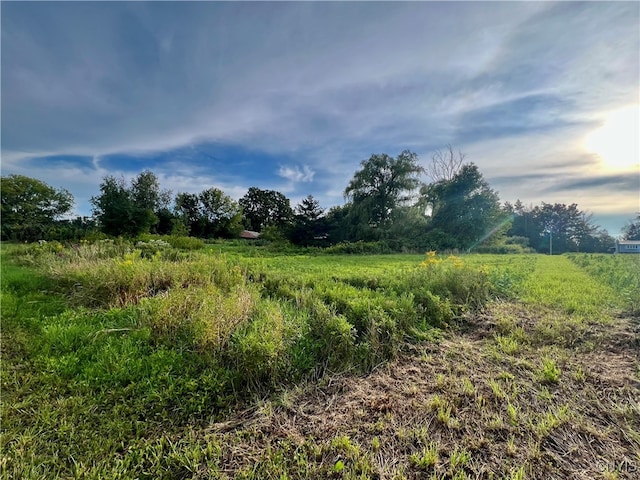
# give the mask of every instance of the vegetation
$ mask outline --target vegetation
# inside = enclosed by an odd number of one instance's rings
[[[407,150],[403,152],[395,159],[385,154],[373,155],[367,160],[361,162],[362,169],[357,171],[344,192],[352,203],[351,213],[360,217],[358,222],[371,228],[387,229],[392,212],[399,206],[412,198],[407,195],[420,185],[419,175],[425,170],[419,164],[417,155]]]
[[[236,238],[242,229],[242,213],[240,205],[219,189],[211,188],[203,191],[199,194],[180,193],[175,198],[175,210],[177,218],[173,219],[173,232],[182,225],[190,235],[201,238]]]
[[[626,240],[640,240],[640,214],[638,214],[635,219],[628,222],[623,228],[623,238]]]
[[[505,223],[506,218],[500,207],[498,194],[491,189],[476,166],[472,164],[465,164],[449,180],[443,179],[423,187],[421,191],[424,203],[432,212],[427,231],[428,240],[435,248],[446,249],[462,249],[466,250],[476,246],[482,241],[496,234]]]
[[[456,155],[450,145],[449,151],[436,151],[429,166],[423,167],[415,153],[405,150],[395,158],[385,154],[375,154],[363,162],[345,189],[346,204],[325,209],[310,194],[293,209],[288,198],[280,192],[253,187],[237,202],[217,188],[208,188],[199,193],[178,192],[174,197],[170,191],[161,190],[157,176],[147,169],[128,182],[123,178],[105,177],[100,187],[100,194],[92,198],[94,218],[59,219],[71,209],[73,198],[64,190],[57,191],[37,180],[19,176],[3,177],[3,240],[79,240],[86,237],[98,238],[97,231],[108,236],[133,238],[148,234],[168,234],[209,239],[220,238],[237,238],[243,228],[259,232],[263,240],[280,243],[290,242],[296,245],[359,251],[361,244],[378,245],[378,252],[419,252],[427,250],[475,251],[479,253],[576,252],[607,252],[614,246],[614,240],[608,233],[592,223],[589,215],[575,205],[549,204],[526,208],[521,202],[500,204],[498,193],[491,188],[476,165],[465,162],[463,153]],[[636,222],[631,222],[624,229],[626,239],[636,238]],[[431,179],[431,183],[421,183],[425,172]]]
[[[246,222],[246,226],[251,230],[259,232],[265,227],[270,226],[281,228],[289,224],[293,216],[293,212],[291,208],[289,199],[279,192],[271,190],[262,190],[256,187],[250,187],[246,195],[240,199],[239,203],[242,208],[244,218]]]
[[[4,478],[419,478],[477,478],[568,478],[574,475],[632,477],[640,459],[640,414],[632,400],[638,397],[637,324],[615,315],[630,308],[629,298],[619,293],[615,270],[634,271],[630,256],[444,255],[327,255],[313,248],[283,255],[271,247],[217,242],[207,246],[189,237],[147,236],[134,241],[108,239],[65,246],[56,242],[2,246],[2,426],[0,467]]]
[[[74,202],[72,195],[65,189],[56,189],[39,180],[21,175],[8,175],[0,178],[0,213],[2,220],[1,236],[3,240],[36,241],[52,234],[51,230],[57,219],[66,214],[72,209]]]
[[[592,223],[590,215],[580,210],[576,204],[567,205],[563,204],[549,204],[544,202],[539,206],[531,208],[525,208],[519,200],[513,205],[507,203],[504,208],[506,212],[512,216],[513,220],[512,224],[508,231],[508,235],[527,239],[527,243],[537,251],[547,253],[584,252],[606,252],[615,245],[615,241],[606,231],[602,230]]]

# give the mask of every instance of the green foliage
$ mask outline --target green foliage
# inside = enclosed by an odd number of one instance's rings
[[[542,359],[542,367],[539,373],[540,380],[544,383],[557,383],[559,380],[562,372],[557,366],[554,360],[550,358],[546,357]]]
[[[628,240],[640,240],[640,213],[635,219],[630,221],[623,227],[622,231],[623,235],[623,239]]]
[[[166,241],[174,248],[182,250],[199,250],[205,247],[204,242],[200,239],[195,238],[186,236],[174,235],[166,237]]]
[[[410,457],[410,462],[415,466],[420,469],[425,470],[435,466],[439,460],[438,449],[438,445],[434,442],[423,448],[421,452],[412,454]]]
[[[35,241],[43,239],[56,238],[51,229],[56,219],[66,214],[72,209],[74,202],[73,196],[65,189],[56,189],[39,180],[21,175],[0,176],[0,215],[2,219],[2,225],[1,232],[3,240]]]
[[[593,254],[571,254],[568,258],[596,280],[615,290],[618,298],[618,303],[634,315],[640,313],[640,255],[615,255]]]
[[[309,195],[296,206],[295,211],[294,223],[289,230],[287,236],[294,243],[300,245],[306,245],[321,246],[328,244],[328,236],[329,228],[327,219],[324,216],[324,211],[321,207],[318,201],[314,199],[312,195]]]
[[[556,259],[550,256],[541,256],[536,257],[535,275],[525,282],[522,292],[523,299],[534,305],[542,305],[561,310],[566,313],[575,315],[593,322],[604,320],[603,311],[611,313],[613,309],[621,304],[620,298],[611,287],[596,280],[587,274],[565,256]]]
[[[513,205],[506,203],[505,212],[513,216],[513,222],[508,234],[527,238],[531,247],[537,251],[547,253],[551,251],[555,254],[569,252],[606,252],[611,247],[615,245],[614,239],[605,231],[600,229],[592,223],[590,215],[580,210],[576,203],[569,205],[556,203],[550,204],[544,202],[540,205],[532,208],[525,208],[522,202],[518,201]]]
[[[138,175],[132,182],[130,187],[123,178],[117,179],[112,176],[105,177],[100,187],[101,194],[91,199],[94,209],[94,214],[99,223],[101,230],[106,234],[115,236],[124,235],[133,237],[142,233],[149,233],[151,227],[157,223],[158,219],[153,210],[158,204],[160,193],[157,179],[153,173],[148,170]]]
[[[197,233],[193,231],[194,226],[192,225],[192,233],[202,237],[215,237],[232,238],[237,237],[242,229],[241,219],[242,215],[240,205],[219,189],[215,188],[211,188],[201,192],[198,197],[200,216],[198,220],[199,224],[199,230]]]
[[[262,190],[256,187],[250,187],[247,193],[240,199],[239,203],[242,209],[243,217],[247,224],[247,227],[251,230],[260,232],[266,226],[273,226],[281,228],[289,224],[293,218],[293,211],[291,208],[289,199],[279,192],[270,190]]]
[[[144,235],[133,241],[109,239],[69,247],[55,241],[28,245],[2,245],[2,332],[3,336],[1,469],[6,478],[371,478],[385,474],[380,462],[393,456],[399,466],[390,474],[464,479],[492,472],[498,477],[522,478],[522,455],[539,456],[565,422],[589,436],[596,430],[581,405],[575,410],[559,403],[575,397],[576,365],[589,369],[577,349],[560,350],[565,344],[555,333],[578,329],[581,322],[608,316],[606,296],[598,297],[592,279],[637,266],[633,263],[607,267],[632,257],[594,255],[557,256],[521,255],[323,255],[309,248],[289,256],[235,242],[213,242],[204,249],[180,252],[167,237]],[[490,306],[489,356],[477,329],[460,337],[450,330],[441,348],[430,343],[434,324],[450,324],[496,295],[520,296],[528,306],[499,302]],[[637,436],[632,408],[617,402],[620,397],[598,399],[611,404],[611,434],[597,430],[603,440],[628,438],[631,449]],[[317,418],[314,395],[325,394],[337,417],[301,436],[281,419]],[[389,392],[390,411],[377,410],[376,396],[363,392],[363,403],[352,399],[366,385],[379,394],[385,390],[376,381],[398,382],[397,371],[409,375],[410,388]],[[404,350],[425,353],[409,365],[405,356],[399,367],[362,380],[345,375],[370,370]],[[595,386],[613,385],[596,372],[581,376],[579,399],[595,397]],[[284,389],[274,406],[267,394],[327,373],[335,373],[295,395]],[[487,437],[499,462],[489,465],[476,453]],[[471,437],[467,433],[485,421],[489,429]],[[396,396],[404,390],[412,395],[403,405]],[[558,471],[546,464],[543,475]],[[556,291],[566,283],[575,291]],[[626,385],[620,395],[634,393]],[[344,387],[350,396],[339,398]]]
[[[429,245],[434,249],[469,249],[495,234],[506,221],[506,216],[501,212],[498,195],[489,186],[475,164],[466,164],[450,179],[443,179],[422,187],[420,192],[422,205],[430,207],[432,211],[426,236]]]
[[[424,171],[420,165],[416,154],[406,150],[398,155],[395,159],[386,154],[374,154],[368,159],[361,162],[362,169],[357,171],[345,190],[345,196],[349,197],[356,208],[361,211],[361,220],[364,224],[380,228],[386,228],[392,213],[398,205],[410,198],[408,194],[419,186],[419,177]]]
[[[366,254],[379,254],[390,253],[392,251],[387,242],[370,242],[359,241],[355,242],[342,242],[331,246],[324,249],[324,253],[333,254],[355,254],[359,255]]]

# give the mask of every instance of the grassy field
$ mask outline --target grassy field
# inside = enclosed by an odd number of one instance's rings
[[[204,246],[193,239],[149,239],[136,245],[110,240],[65,247],[58,244],[2,245],[2,427],[0,463],[2,478],[390,478],[540,478],[636,478],[640,464],[640,372],[638,318],[640,266],[634,256],[592,255],[549,256],[441,255],[324,255],[314,250],[280,253],[272,249],[227,243]]]

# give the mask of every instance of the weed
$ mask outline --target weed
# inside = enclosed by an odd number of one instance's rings
[[[494,380],[490,380],[489,383],[490,386],[493,394],[496,399],[500,400],[505,399],[506,395],[500,383]]]
[[[465,377],[464,377],[461,382],[461,390],[463,395],[468,396],[470,397],[474,395],[475,391],[474,385],[473,384],[469,378]]]
[[[561,370],[557,366],[554,360],[550,358],[546,357],[542,359],[542,367],[538,374],[539,378],[542,383],[556,383],[559,381],[561,374]]]
[[[517,452],[517,448],[515,442],[515,438],[512,434],[507,440],[507,444],[506,449],[508,455],[513,457],[514,456],[515,456]]]
[[[420,469],[425,470],[429,469],[437,464],[439,460],[438,451],[438,446],[434,441],[427,446],[423,448],[420,452],[412,454],[410,457],[411,464]]]
[[[517,426],[519,422],[518,421],[518,408],[509,402],[507,405],[507,412],[510,424],[514,426]]]
[[[468,463],[471,458],[471,453],[464,449],[465,448],[460,448],[456,446],[450,456],[449,462],[451,470],[454,471],[460,467],[464,467]]]
[[[495,339],[499,349],[504,353],[508,355],[513,355],[519,351],[520,347],[519,342],[512,336],[508,336],[496,335]]]

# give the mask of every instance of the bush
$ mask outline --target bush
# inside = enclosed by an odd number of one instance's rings
[[[358,242],[343,242],[326,248],[322,251],[329,254],[381,254],[392,253],[392,250],[388,244],[382,241],[372,242],[356,241]]]
[[[171,346],[182,344],[186,346],[193,346],[204,352],[223,351],[235,329],[249,321],[255,308],[258,296],[255,290],[243,285],[236,285],[231,292],[225,292],[211,284],[202,286],[192,286],[174,289],[161,296],[145,299],[143,303],[143,320],[146,325],[150,326],[153,336],[161,343]]]
[[[172,236],[174,235],[166,237],[166,241],[174,248],[184,250],[199,250],[204,248],[205,244],[202,240],[197,238],[185,236]]]
[[[488,245],[480,245],[473,250],[477,253],[494,254],[515,254],[534,253],[534,250],[521,244],[515,243],[505,243],[504,244]]]

